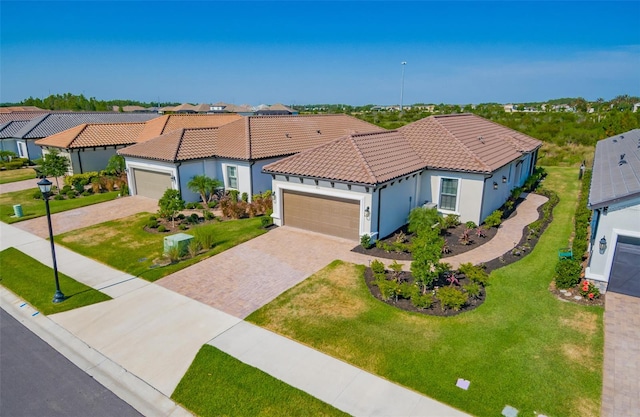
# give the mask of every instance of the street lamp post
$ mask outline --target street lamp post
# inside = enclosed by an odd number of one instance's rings
[[[405,67],[407,63],[406,61],[402,61],[401,63],[402,67],[401,90],[400,105],[400,112],[404,111],[403,110],[403,97],[404,83],[404,79]]]
[[[42,180],[37,183],[38,187],[39,187],[45,201],[46,211],[51,249],[56,289],[52,302],[55,303],[59,303],[65,300],[65,296],[60,289],[56,260],[55,249],[49,205],[49,199],[52,183],[44,177]]]

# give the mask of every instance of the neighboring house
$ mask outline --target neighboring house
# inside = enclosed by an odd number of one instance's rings
[[[26,125],[26,122],[49,112],[42,110],[8,110],[10,109],[16,109],[12,107],[10,108],[0,108],[0,150],[7,150],[19,154],[18,150],[18,146],[16,142],[16,136],[20,129]]]
[[[116,154],[115,150],[134,144],[146,125],[141,123],[94,124],[83,124],[37,141],[36,144],[42,148],[42,154],[45,155],[53,149],[57,149],[60,155],[70,160],[68,174],[70,175],[93,171],[99,171],[105,169],[110,158]]]
[[[459,215],[462,222],[471,221],[479,224],[492,212],[502,206],[514,188],[521,186],[534,169],[541,141],[472,114],[456,114],[427,117],[394,131],[359,132],[265,166],[264,171],[272,176],[272,189],[275,196],[273,218],[276,225],[288,225],[356,240],[365,233],[375,238],[383,238],[405,224],[410,210],[418,206],[437,207],[440,213]]]
[[[634,112],[638,112],[640,109],[640,103],[634,103],[632,111]]]
[[[297,115],[298,111],[290,108],[279,103],[266,107],[267,108],[262,108],[256,111],[256,115]]]
[[[10,151],[18,155],[18,148],[15,139],[16,134],[30,121],[26,120],[20,120],[18,121],[11,121],[4,123],[0,125],[0,150],[5,151]]]
[[[222,102],[218,102],[210,106],[209,113],[236,113],[245,116],[254,115],[255,113],[254,109],[248,105],[239,105],[229,104]]]
[[[176,114],[171,114],[154,118],[144,123],[122,123],[110,124],[100,123],[82,124],[54,135],[35,141],[36,145],[43,149],[43,154],[54,148],[70,160],[69,171],[70,175],[93,171],[99,171],[105,168],[109,159],[116,154],[117,150],[158,136],[168,132],[187,127],[215,127],[242,118],[237,115]]]
[[[593,212],[591,228],[590,255],[584,276],[597,284],[602,291],[607,290],[640,297],[640,128],[631,131],[599,141],[596,146],[589,197],[588,206]]]
[[[38,140],[64,131],[75,127],[82,124],[101,123],[114,123],[143,122],[159,116],[156,114],[149,113],[135,114],[105,112],[55,112],[41,115],[30,120],[21,130],[17,132],[14,138],[17,146],[19,156],[33,160],[41,158],[42,154],[41,148],[35,142]]]
[[[129,174],[129,187],[132,193],[159,199],[167,188],[180,189],[183,199],[190,201],[199,201],[199,196],[188,189],[187,184],[194,175],[205,175],[223,181],[225,189],[237,190],[250,196],[271,189],[271,176],[261,172],[264,166],[283,158],[335,140],[352,132],[362,132],[379,131],[383,129],[353,117],[344,115],[305,115],[301,116],[248,116],[215,128],[203,129],[187,128],[171,132],[120,150],[119,154],[124,156]]]

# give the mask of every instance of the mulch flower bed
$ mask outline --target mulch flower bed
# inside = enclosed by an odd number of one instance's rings
[[[580,294],[580,288],[581,284],[578,284],[576,287],[565,290],[559,289],[555,287],[555,282],[552,282],[549,287],[549,291],[562,301],[571,302],[576,304],[592,306],[599,306],[604,307],[605,301],[605,294],[599,294],[598,297],[592,300],[584,297]]]
[[[438,299],[434,295],[432,304],[429,308],[423,309],[418,308],[413,305],[410,299],[398,298],[397,301],[393,299],[384,300],[378,287],[375,283],[374,275],[371,268],[365,268],[365,281],[368,288],[372,295],[379,300],[387,304],[401,309],[407,311],[436,316],[453,316],[475,309],[484,302],[486,295],[485,289],[481,286],[480,294],[477,298],[469,297],[468,301],[461,309],[457,311],[443,307]],[[458,281],[456,287],[461,288],[472,281],[462,274],[456,274]],[[399,281],[404,282],[413,283],[413,278],[410,272],[406,271],[401,271]],[[434,283],[434,289],[436,289],[450,285],[442,275]]]

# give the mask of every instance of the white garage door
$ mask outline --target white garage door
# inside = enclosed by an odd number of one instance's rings
[[[283,219],[285,225],[353,240],[359,240],[359,224],[360,206],[359,201],[346,199],[295,192],[285,190],[283,194]]]
[[[166,190],[173,187],[170,174],[136,169],[134,169],[133,172],[136,194],[156,199],[160,199]]]

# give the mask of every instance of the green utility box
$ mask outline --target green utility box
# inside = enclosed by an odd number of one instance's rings
[[[14,215],[15,217],[19,218],[23,217],[23,210],[21,205],[19,204],[15,205],[13,205]]]
[[[181,256],[185,254],[190,243],[194,238],[194,236],[188,234],[182,233],[172,235],[164,237],[164,253],[166,253],[175,246],[178,246],[180,249],[180,254]]]

